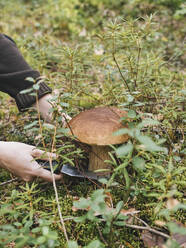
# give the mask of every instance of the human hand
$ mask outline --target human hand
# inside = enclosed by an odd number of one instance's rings
[[[16,175],[25,181],[30,181],[35,177],[39,177],[45,180],[46,181],[52,182],[52,176],[51,172],[47,170],[42,168],[34,159],[34,158],[38,158],[44,160],[49,160],[49,158],[56,158],[56,155],[53,153],[47,153],[41,150],[40,150],[33,146],[18,142],[5,142],[1,141],[0,144],[0,167],[4,168],[8,170],[15,175]],[[61,175],[54,174],[54,179],[58,181],[61,177]]]
[[[52,107],[52,103],[51,105],[50,100],[54,97],[50,94],[47,94],[45,95],[39,99],[38,104],[38,109],[41,114],[41,115],[45,121],[52,124],[52,112],[50,111]],[[58,107],[58,111],[61,113],[62,119],[62,126],[65,127],[67,126],[67,122],[72,118],[70,116],[63,112],[62,111],[61,107]],[[37,104],[34,104],[34,107],[37,108]],[[54,94],[54,95],[59,93],[55,91]]]

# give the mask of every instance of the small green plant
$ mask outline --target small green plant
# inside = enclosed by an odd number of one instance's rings
[[[102,231],[108,244],[112,247],[115,241],[115,237],[119,235],[119,233],[115,230],[114,226],[118,226],[120,227],[125,226],[125,221],[128,217],[123,215],[120,213],[122,209],[123,205],[123,202],[121,201],[117,203],[116,208],[110,209],[112,208],[109,208],[104,199],[108,197],[105,190],[103,189],[99,189],[95,191],[94,191],[90,197],[90,199],[80,198],[79,202],[74,202],[74,206],[78,209],[84,210],[88,210],[86,214],[80,217],[76,217],[75,220],[77,222],[84,222],[87,220],[97,225],[101,225],[102,222],[104,222],[104,227]]]
[[[86,151],[83,146],[66,136],[67,130],[62,127],[62,111],[73,116],[85,109],[97,106],[117,106],[128,111],[128,117],[122,121],[126,127],[114,134],[128,134],[130,139],[127,143],[111,147],[109,162],[112,168],[111,178],[98,183],[64,177],[56,186],[59,196],[57,204],[52,185],[37,181],[32,184],[18,182],[1,186],[0,235],[0,246],[4,247],[12,242],[17,247],[31,246],[38,247],[73,247],[105,247],[114,248],[122,246],[144,247],[139,231],[127,228],[125,219],[120,212],[123,203],[126,209],[134,208],[139,211],[138,217],[148,222],[149,226],[155,226],[158,219],[165,222],[162,232],[169,234],[176,233],[185,234],[184,230],[178,228],[177,221],[184,222],[183,201],[185,185],[185,166],[184,162],[185,150],[185,109],[184,70],[185,66],[184,47],[184,25],[181,21],[185,12],[185,5],[183,1],[157,0],[130,1],[92,0],[38,0],[12,0],[8,1],[0,0],[0,32],[12,35],[26,60],[33,68],[40,71],[43,80],[60,93],[51,100],[53,119],[53,126],[45,123],[33,109],[26,113],[18,113],[14,103],[11,99],[0,92],[0,140],[18,141],[34,145],[57,153],[60,164],[68,163],[74,166],[88,164]],[[65,237],[59,216],[58,203],[60,204],[68,237]],[[172,197],[181,206],[167,211],[167,203]],[[72,216],[73,199],[82,198],[75,206],[84,208],[83,213],[79,210]],[[9,172],[1,169],[0,180],[6,183],[10,178]],[[111,192],[113,204],[111,211],[106,203],[106,192]],[[40,82],[34,84],[34,92],[25,90],[35,96]],[[66,245],[67,239],[74,240]]]
[[[57,247],[58,243],[57,241],[58,237],[56,232],[51,230],[50,225],[51,227],[51,221],[43,219],[34,219],[35,214],[34,209],[35,205],[41,200],[41,197],[34,199],[32,198],[37,191],[35,189],[36,185],[32,184],[30,188],[28,184],[21,189],[26,191],[23,194],[15,190],[13,190],[10,198],[8,203],[1,205],[0,212],[1,225],[0,228],[0,247],[4,247],[10,243],[15,241],[16,246],[14,247],[19,248],[24,247],[24,245],[33,245],[36,247],[44,247],[42,248],[51,247]],[[6,223],[8,219],[10,223]]]

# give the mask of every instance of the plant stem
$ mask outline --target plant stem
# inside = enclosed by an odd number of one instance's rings
[[[130,93],[131,95],[131,92],[127,82],[124,76],[123,77],[123,73],[121,71],[120,67],[118,63],[115,55],[116,51],[115,42],[115,29],[112,33],[112,56],[115,63],[121,76],[121,77],[123,80],[126,86]]]
[[[136,91],[137,85],[138,74],[139,68],[139,64],[141,52],[141,48],[139,45],[138,50],[137,66],[136,77],[134,82],[135,88]]]
[[[112,54],[113,58],[113,59],[115,63],[122,78],[127,88],[131,95],[132,95],[131,91],[125,78],[123,75],[123,73],[122,73],[119,65],[117,61],[114,53]]]
[[[60,207],[58,194],[55,180],[54,175],[52,163],[52,159],[50,155],[49,157],[49,163],[52,177],[53,185],[55,193],[56,203],[57,201],[58,212],[60,219],[61,224],[63,229],[64,234],[67,241],[68,243],[68,237],[64,222],[61,211]],[[42,127],[40,115],[39,109],[38,96],[36,93],[36,103],[38,115],[39,121],[40,132],[42,139],[42,143],[45,150],[45,152],[47,152],[46,149],[45,143],[42,133]],[[53,136],[51,152],[54,152],[54,148],[56,132],[56,125],[54,129],[54,134]]]
[[[67,241],[67,243],[69,239],[68,238],[68,237],[65,225],[61,211],[60,206],[58,194],[55,180],[53,170],[52,163],[52,159],[53,158],[49,157],[49,160],[51,172],[53,181],[53,185],[55,193],[56,201],[58,209],[58,211],[59,215],[61,224],[62,225],[64,234]],[[52,150],[51,152],[55,151],[54,150],[54,148],[56,133],[56,126],[55,126],[52,145]]]

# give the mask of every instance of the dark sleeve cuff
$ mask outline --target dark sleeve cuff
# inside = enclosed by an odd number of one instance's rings
[[[32,106],[36,101],[36,96],[30,95],[29,95],[30,93],[23,94],[19,93],[18,93],[15,98],[16,103],[18,107],[19,111],[24,111],[28,108]],[[36,92],[38,99],[39,99],[45,95],[52,92],[51,88],[47,86],[44,82],[41,82],[39,85],[39,90],[36,91]]]

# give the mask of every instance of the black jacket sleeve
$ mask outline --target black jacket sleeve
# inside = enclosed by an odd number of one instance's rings
[[[19,51],[14,41],[9,37],[0,33],[0,90],[8,94],[15,99],[17,105],[20,111],[24,110],[32,105],[36,101],[36,97],[28,94],[21,94],[20,92],[25,89],[32,87],[33,83],[25,79],[28,77],[33,77],[36,81],[40,76],[39,72],[32,69],[27,63]],[[41,82],[39,89],[37,92],[38,98],[40,98],[46,94],[51,92],[51,89],[43,82]]]

